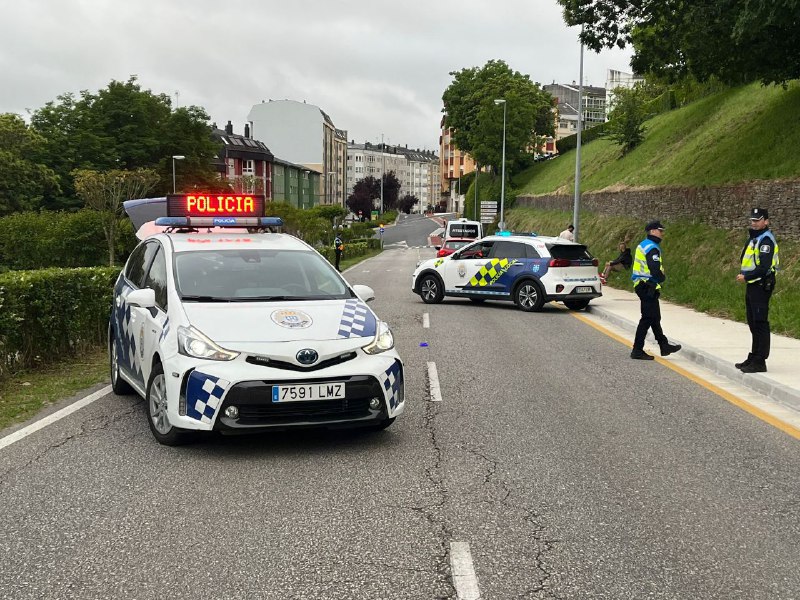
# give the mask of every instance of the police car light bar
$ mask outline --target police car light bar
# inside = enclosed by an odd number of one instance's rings
[[[283,222],[281,218],[277,217],[159,217],[155,222],[157,226],[178,228],[193,227],[283,227]]]

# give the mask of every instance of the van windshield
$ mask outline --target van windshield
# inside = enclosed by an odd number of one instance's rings
[[[445,237],[464,238],[477,239],[481,237],[481,227],[479,222],[448,222]]]

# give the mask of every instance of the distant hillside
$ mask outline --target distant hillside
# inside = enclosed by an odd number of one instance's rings
[[[645,142],[621,159],[620,147],[603,138],[582,146],[581,191],[628,187],[673,185],[692,186],[728,184],[767,179],[800,179],[800,81],[792,81],[786,90],[779,86],[764,87],[754,84],[725,91],[656,117],[646,122]],[[514,177],[514,186],[516,194],[574,193],[575,155],[574,150],[544,163],[539,163]]]

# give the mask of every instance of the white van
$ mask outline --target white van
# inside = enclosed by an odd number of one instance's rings
[[[472,239],[479,239],[483,237],[483,227],[481,222],[462,218],[451,220],[447,222],[443,239],[453,238]]]

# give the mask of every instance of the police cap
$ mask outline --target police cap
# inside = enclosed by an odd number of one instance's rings
[[[662,223],[658,220],[656,220],[649,222],[645,227],[645,231],[649,231],[657,229],[663,231],[665,228]]]

